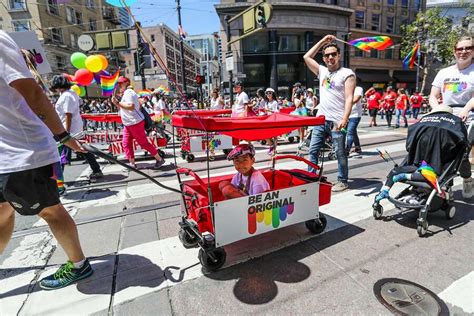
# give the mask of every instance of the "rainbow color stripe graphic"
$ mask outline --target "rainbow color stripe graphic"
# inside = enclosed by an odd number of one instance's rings
[[[393,42],[390,37],[386,36],[375,36],[371,37],[365,37],[356,39],[349,42],[349,44],[359,49],[366,51],[370,51],[371,47],[373,49],[380,50],[384,50],[393,45]]]
[[[332,81],[331,81],[329,77],[328,77],[324,78],[324,79],[322,83],[322,87],[326,89],[327,90],[334,89],[335,83]]]
[[[448,91],[452,92],[453,93],[459,93],[466,89],[467,89],[467,83],[465,82],[445,82],[443,85],[443,92]]]
[[[403,68],[405,69],[410,68],[411,70],[414,66],[416,58],[420,55],[420,46],[419,42],[417,42],[413,49],[409,52],[403,61]]]
[[[440,194],[442,193],[441,189],[440,189],[438,181],[438,177],[434,170],[426,161],[422,161],[422,163],[418,170],[421,174],[434,189]]]
[[[291,197],[290,198],[286,198],[274,200],[269,202],[264,202],[261,204],[253,205],[248,208],[248,233],[252,234],[256,233],[257,229],[258,223],[263,223],[267,226],[271,226],[274,228],[278,228],[281,222],[285,221],[289,215],[293,214],[294,210],[294,203]],[[265,195],[275,194],[278,199],[278,192],[272,192]]]
[[[107,97],[112,96],[114,90],[118,80],[120,72],[120,70],[116,70],[118,71],[113,75],[109,76],[101,75],[100,78],[100,83],[102,91],[102,95]]]

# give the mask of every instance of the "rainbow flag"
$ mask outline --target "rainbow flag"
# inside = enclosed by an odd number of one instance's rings
[[[440,194],[442,193],[441,189],[440,189],[438,181],[438,177],[433,168],[427,163],[423,159],[421,166],[417,169],[421,174],[436,191]]]
[[[137,93],[139,97],[143,97],[147,96],[150,97],[152,93],[152,91],[147,89],[143,90],[138,91],[138,93]]]
[[[102,75],[100,77],[100,83],[102,91],[102,95],[107,97],[112,96],[114,90],[118,80],[120,72],[120,68],[116,73],[110,76]]]
[[[414,67],[415,59],[417,59],[420,53],[419,46],[420,46],[419,42],[417,42],[413,49],[410,51],[403,61],[403,68],[405,69],[409,68],[411,69]]]
[[[371,48],[379,50],[384,50],[393,45],[393,42],[390,37],[386,36],[376,36],[372,37],[365,37],[356,39],[349,42],[350,45],[365,51],[370,51]]]

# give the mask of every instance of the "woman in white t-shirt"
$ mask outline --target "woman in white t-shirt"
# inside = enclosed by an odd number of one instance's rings
[[[122,142],[125,154],[132,167],[136,168],[133,144],[133,141],[136,140],[140,147],[151,154],[156,160],[153,169],[159,169],[166,161],[160,157],[157,149],[149,142],[146,136],[145,129],[144,115],[141,113],[138,98],[138,96],[133,89],[129,87],[130,83],[129,79],[121,76],[118,80],[119,93],[122,94],[120,102],[115,95],[112,98],[112,102],[120,109],[119,112],[124,126],[123,133],[123,138]]]
[[[267,88],[265,92],[265,100],[266,98],[265,106],[265,112],[268,114],[276,113],[280,111],[275,91],[271,88]],[[275,146],[274,147],[275,141],[275,139],[268,139],[267,142],[270,147],[268,153],[269,155],[273,155]]]
[[[314,95],[314,92],[312,88],[309,88],[306,90],[307,94],[305,101],[305,106],[307,110],[308,116],[316,116],[318,102],[318,98]]]
[[[211,94],[210,105],[210,109],[213,110],[219,110],[224,108],[224,101],[220,95],[219,94],[219,89],[214,89]]]
[[[236,100],[233,105],[232,108],[232,117],[246,117],[247,115],[248,108],[249,102],[249,98],[247,94],[243,90],[243,86],[241,82],[236,82],[234,87],[234,91],[236,94]]]
[[[430,105],[434,111],[440,105],[438,100],[441,95],[443,104],[453,108],[453,114],[461,117],[468,125],[472,123],[473,114],[472,110],[474,102],[474,66],[473,62],[474,54],[474,49],[472,37],[463,37],[457,41],[454,47],[454,56],[456,61],[455,65],[440,70],[432,83],[432,87],[429,99]],[[460,173],[463,180],[463,198],[470,198],[473,196],[471,171],[469,159],[466,158],[462,163],[460,169]],[[474,154],[471,149],[471,156]]]

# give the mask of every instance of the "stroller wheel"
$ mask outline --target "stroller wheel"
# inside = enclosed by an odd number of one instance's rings
[[[306,221],[305,224],[306,227],[311,233],[318,234],[322,233],[326,227],[327,223],[327,220],[323,213],[319,213],[319,218],[317,219]]]
[[[224,249],[222,248],[216,248],[213,250],[207,252],[205,251],[201,248],[199,251],[198,257],[201,264],[207,271],[215,271],[221,268],[225,262],[226,260],[226,253]]]
[[[197,246],[198,244],[199,238],[192,231],[185,229],[181,228],[178,235],[181,242],[185,248],[193,248]]]
[[[382,217],[383,213],[383,209],[382,205],[378,204],[379,203],[374,203],[372,207],[373,207],[373,216],[376,220],[380,220]]]
[[[447,219],[453,219],[455,215],[456,211],[456,210],[455,206],[450,206],[446,209],[445,210],[445,214]]]
[[[195,158],[196,157],[192,154],[188,154],[186,158],[187,161],[189,162],[193,162]]]
[[[425,219],[423,222],[417,224],[417,232],[420,237],[421,237],[425,236],[428,230],[428,223]]]

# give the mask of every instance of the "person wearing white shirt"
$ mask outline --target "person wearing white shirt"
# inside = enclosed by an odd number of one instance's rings
[[[317,111],[318,99],[314,94],[314,92],[312,88],[309,88],[306,90],[307,94],[305,101],[305,106],[307,110],[309,116],[315,116]]]
[[[333,41],[337,38],[333,35],[327,35],[312,47],[304,56],[305,63],[312,72],[319,77],[320,87],[320,102],[318,111],[318,115],[324,115],[326,119],[325,125],[319,126],[314,126],[312,134],[309,155],[310,161],[317,164],[321,147],[323,146],[327,137],[331,135],[338,162],[338,182],[333,185],[332,192],[338,192],[348,189],[348,162],[345,143],[346,136],[344,130],[348,123],[350,113],[352,109],[355,84],[355,75],[352,70],[341,66],[340,48]],[[320,65],[314,58],[319,50],[322,50],[323,60],[326,66]],[[310,171],[316,172],[311,167]]]
[[[356,86],[354,93],[353,104],[351,113],[349,117],[349,121],[347,129],[346,149],[348,156],[354,142],[354,152],[360,156],[361,152],[361,148],[359,139],[357,131],[357,128],[360,122],[362,115],[362,98],[364,94],[362,87]]]
[[[220,110],[224,108],[224,101],[222,98],[219,94],[219,89],[214,89],[211,94],[210,105],[210,109],[213,110]]]
[[[241,82],[236,82],[234,86],[234,91],[236,94],[236,100],[233,105],[232,108],[232,117],[246,117],[247,115],[248,108],[249,102],[249,98],[247,94],[243,90],[243,86]]]

